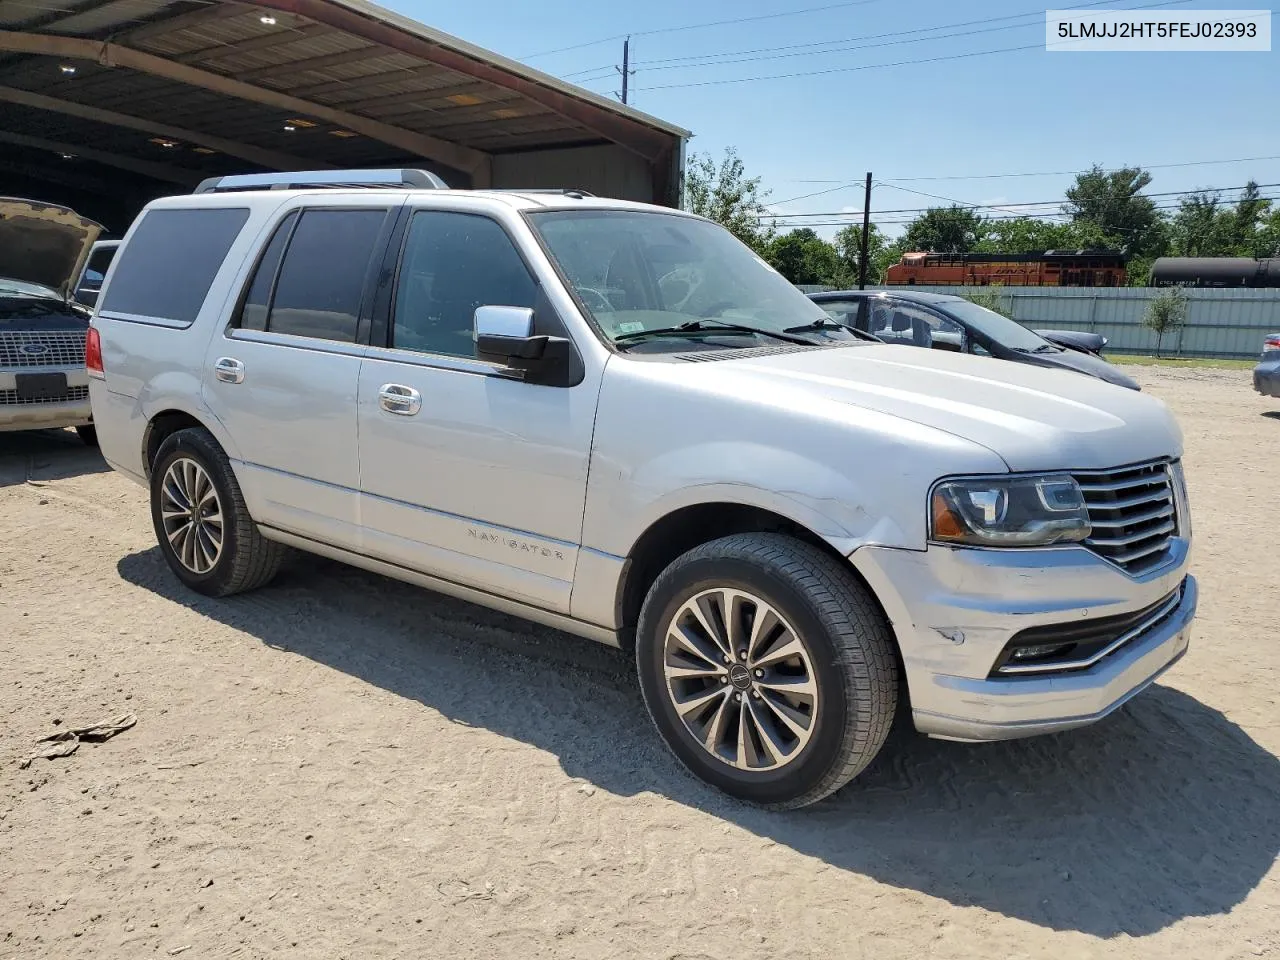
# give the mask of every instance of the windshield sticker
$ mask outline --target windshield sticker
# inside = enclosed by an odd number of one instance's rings
[[[628,334],[638,332],[644,330],[644,323],[633,321],[624,322],[618,323],[616,328],[618,334]]]

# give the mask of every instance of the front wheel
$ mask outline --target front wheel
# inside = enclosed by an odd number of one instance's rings
[[[652,719],[672,752],[698,777],[741,800],[776,809],[803,807],[836,791],[865,768],[885,743],[897,704],[897,668],[889,626],[874,599],[851,571],[815,546],[778,534],[741,534],[706,543],[677,558],[655,581],[642,607],[637,633],[637,664],[642,692]]]

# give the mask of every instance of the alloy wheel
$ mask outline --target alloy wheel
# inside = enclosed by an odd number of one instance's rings
[[[208,574],[215,566],[222,552],[224,540],[223,515],[216,488],[204,467],[193,459],[180,456],[168,466],[161,487],[161,516],[165,534],[175,555],[184,568],[198,575]]]
[[[818,691],[809,651],[797,632],[776,609],[760,597],[739,589],[717,588],[698,593],[681,605],[666,627],[663,654],[664,684],[678,716],[692,737],[712,756],[736,769],[753,772],[770,771],[789,764],[801,754],[815,730],[819,707]]]

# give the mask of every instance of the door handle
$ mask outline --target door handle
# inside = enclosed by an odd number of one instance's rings
[[[385,384],[379,388],[378,396],[381,408],[390,413],[405,416],[414,416],[420,411],[422,403],[420,392],[414,388],[397,384]]]
[[[229,357],[221,357],[214,363],[214,374],[216,379],[221,382],[236,384],[242,383],[245,375],[244,364],[237,359]]]

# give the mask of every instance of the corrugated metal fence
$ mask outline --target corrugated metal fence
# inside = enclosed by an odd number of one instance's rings
[[[1012,318],[1029,327],[1097,332],[1109,337],[1107,352],[1154,355],[1157,339],[1154,332],[1141,324],[1151,299],[1162,291],[1150,288],[1096,288],[996,287],[999,296],[1010,306]],[[1259,356],[1265,333],[1280,332],[1280,289],[1186,289],[1188,311],[1184,325],[1165,335],[1162,353],[1174,356],[1247,359]],[[968,295],[993,288],[938,286],[876,288],[888,291],[901,290]]]

